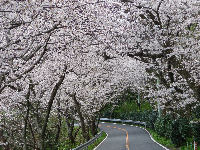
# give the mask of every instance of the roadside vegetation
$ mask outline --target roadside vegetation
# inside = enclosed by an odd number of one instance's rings
[[[92,150],[96,147],[106,138],[107,135],[104,131],[101,136],[92,144],[88,147],[88,150]]]
[[[61,118],[61,123],[59,137],[58,141],[55,141],[57,135],[57,131],[55,127],[55,124],[57,120],[57,118],[53,117],[51,117],[47,128],[48,138],[49,139],[47,143],[46,144],[46,150],[69,150],[77,147],[86,142],[83,136],[83,134],[81,128],[78,124],[74,124],[69,127],[67,124],[69,121],[72,122],[74,121],[70,120],[65,120],[65,118]],[[104,131],[101,136],[92,144],[88,147],[88,150],[92,150],[104,140],[106,136],[106,134]],[[90,139],[94,137],[90,130],[89,135]],[[0,150],[4,150],[3,147],[0,146]],[[35,137],[36,139],[38,135],[35,135]],[[70,129],[70,127],[72,128],[74,129]],[[98,132],[100,131],[99,129]]]
[[[73,144],[72,145],[67,137],[66,139],[67,135],[63,136],[63,139],[61,140],[59,145],[57,146],[58,150],[69,150],[77,147],[84,143],[83,140],[84,142],[84,138],[82,136],[81,132],[78,132],[77,136],[76,140],[77,139],[75,143]],[[92,150],[102,142],[106,137],[107,136],[105,132],[102,132],[102,134],[93,144],[89,145],[90,146],[86,149],[91,150]],[[51,150],[50,148],[49,150]]]
[[[191,140],[186,142],[186,145],[182,146],[177,148],[175,145],[176,144],[173,144],[170,138],[168,138],[158,135],[158,133],[157,133],[153,130],[149,128],[147,128],[147,129],[155,141],[156,141],[162,145],[170,149],[171,150],[190,150],[194,149],[194,144],[192,140],[191,138]],[[200,150],[200,147],[198,147],[198,150]]]

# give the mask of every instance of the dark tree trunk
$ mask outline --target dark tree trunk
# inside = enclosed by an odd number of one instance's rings
[[[42,130],[41,137],[42,142],[41,145],[41,149],[44,150],[45,150],[45,136],[48,120],[49,118],[52,105],[58,90],[62,83],[65,77],[65,73],[67,68],[65,66],[64,72],[63,70],[63,75],[60,76],[59,80],[54,87],[51,93],[50,100],[49,100],[46,114]]]
[[[29,128],[33,139],[33,148],[36,149],[36,141],[35,137],[32,126],[29,120],[28,121]]]
[[[75,144],[75,137],[73,136],[74,126],[74,120],[71,120],[71,124],[68,120],[67,122],[68,128],[68,136],[70,140],[71,144]]]
[[[89,133],[86,128],[85,121],[84,123],[84,118],[81,111],[81,107],[79,103],[76,98],[76,94],[73,94],[73,98],[76,108],[77,112],[79,116],[82,130],[82,133],[85,140],[88,141],[90,139],[89,134]]]
[[[26,140],[27,136],[27,128],[29,116],[30,106],[29,97],[30,99],[30,94],[31,86],[33,85],[29,85],[28,94],[27,92],[26,98],[27,102],[26,103],[27,110],[26,115],[24,119],[24,124],[23,139],[24,143],[23,150],[27,150],[28,146],[27,148],[27,138]]]
[[[57,109],[58,113],[58,118],[57,131],[55,141],[56,144],[58,144],[60,134],[61,130],[62,121],[60,107],[60,102],[61,101],[57,100],[58,110]]]
[[[97,132],[96,119],[92,119],[91,123],[90,124],[90,125],[92,136],[95,136],[96,135],[98,131]]]

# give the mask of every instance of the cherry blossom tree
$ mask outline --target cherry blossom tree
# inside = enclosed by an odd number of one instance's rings
[[[124,7],[124,11],[127,15],[126,19],[130,22],[126,32],[130,33],[130,35],[125,34],[122,39],[128,41],[126,44],[125,52],[130,58],[137,59],[150,65],[146,70],[150,73],[148,77],[152,78],[149,83],[154,84],[150,86],[148,88],[151,97],[155,97],[155,101],[159,100],[162,104],[163,108],[169,111],[173,111],[183,109],[187,109],[188,110],[183,112],[189,112],[191,108],[197,105],[200,99],[199,71],[200,67],[199,56],[199,43],[198,45],[199,37],[199,3],[196,1],[187,1],[181,0],[177,1],[173,0],[147,1],[139,1],[123,0]],[[156,80],[160,80],[160,85],[156,87]]]

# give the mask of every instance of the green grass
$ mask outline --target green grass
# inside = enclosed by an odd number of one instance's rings
[[[105,132],[103,132],[101,136],[91,145],[88,147],[88,150],[92,150],[102,142],[106,137],[107,136]]]
[[[171,141],[170,139],[163,137],[159,135],[154,131],[148,128],[147,129],[155,141],[156,141],[162,145],[172,150],[175,150],[176,149],[174,145]]]
[[[59,146],[58,150],[69,150],[77,147],[81,145],[82,143],[78,140],[77,140],[75,145],[72,145],[68,143],[70,142],[66,140],[63,144]],[[106,134],[104,131],[101,136],[92,144],[86,149],[88,150],[92,150],[104,140],[106,136]],[[80,140],[84,140],[80,138],[82,137],[83,138],[81,135],[82,134],[79,134],[78,137]]]
[[[193,150],[194,149],[194,145],[190,146],[192,145],[190,143],[187,148],[187,146],[183,146],[179,149],[182,150]],[[200,150],[200,146],[198,146],[198,150]]]
[[[164,137],[159,136],[156,132],[150,129],[147,129],[150,133],[154,140],[161,144],[162,145],[170,149],[171,150],[192,150],[194,149],[194,145],[191,146],[191,142],[190,144],[187,145],[189,146],[182,146],[178,148],[174,147],[176,146],[171,142],[171,140]],[[200,146],[198,146],[198,150],[200,150]]]
[[[62,130],[61,135],[62,139],[61,137],[58,147],[57,145],[58,149],[59,150],[69,150],[77,147],[83,143],[84,143],[84,139],[81,133],[81,131],[80,129],[77,135],[75,140],[75,144],[71,144],[68,138],[67,131],[67,129],[64,130]],[[78,127],[74,127],[76,131],[78,128]]]

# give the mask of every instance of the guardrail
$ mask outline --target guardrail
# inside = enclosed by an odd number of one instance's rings
[[[103,131],[100,131],[95,137],[91,139],[87,142],[71,150],[83,150],[88,148],[88,146],[92,144],[101,136]]]
[[[7,145],[9,143],[0,143],[0,146],[3,146]],[[1,148],[2,147],[0,147],[0,148]]]
[[[143,125],[146,129],[146,122],[135,121],[131,120],[127,120],[115,119],[104,118],[100,118],[100,121],[109,122],[122,123],[126,123],[138,125]]]

